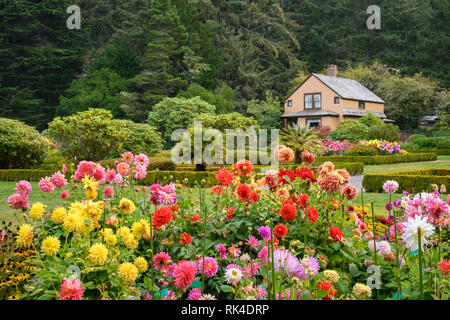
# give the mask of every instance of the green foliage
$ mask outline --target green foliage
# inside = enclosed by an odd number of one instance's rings
[[[139,66],[135,52],[123,41],[112,41],[107,43],[105,47],[98,50],[92,59],[92,60],[88,66],[88,72],[91,73],[97,70],[108,69],[116,73],[123,78],[128,79],[136,75],[139,71]]]
[[[404,155],[370,156],[316,156],[316,162],[319,163],[330,161],[334,163],[341,162],[351,162],[355,161],[364,163],[364,165],[376,165],[398,163],[414,162],[425,161],[433,161],[437,160],[437,155],[434,153],[409,153]]]
[[[215,185],[217,182],[215,175],[215,172],[205,171],[149,171],[144,179],[141,180],[141,183],[145,185],[149,185],[157,183],[161,185],[171,183],[179,183],[191,187],[197,186],[201,184],[203,179],[204,181],[202,185],[207,187]]]
[[[249,102],[247,108],[247,113],[253,116],[257,120],[259,124],[262,129],[279,129],[281,125],[280,117],[282,113],[282,106],[279,100],[275,97],[274,97],[270,91],[266,91],[265,100],[261,101],[256,99]]]
[[[367,137],[368,127],[364,124],[357,121],[348,120],[340,122],[338,126],[335,130],[331,131],[328,137],[333,140],[337,140],[341,141],[347,139],[352,142],[356,142],[360,140],[365,140]]]
[[[246,130],[253,126],[257,132],[260,129],[257,121],[252,117],[246,117],[239,113],[235,112],[233,113],[212,115],[203,113],[196,117],[193,121],[201,121],[204,128],[211,128],[216,129],[220,131],[224,134],[226,129],[232,129],[236,130],[241,129],[245,131]]]
[[[373,140],[376,139],[394,142],[398,141],[400,135],[400,131],[398,126],[392,124],[386,123],[381,123],[383,124],[376,125],[369,127],[366,138],[369,140]]]
[[[280,135],[280,143],[290,148],[294,151],[295,155],[294,163],[302,163],[301,154],[304,150],[306,150],[313,153],[318,151],[320,145],[320,141],[317,136],[313,129],[309,129],[295,124],[293,126],[283,129]]]
[[[450,169],[422,169],[420,170],[409,170],[377,174],[365,174],[362,184],[367,192],[383,192],[383,185],[386,180],[396,180],[399,184],[399,192],[405,190],[411,193],[415,193],[424,191],[430,193],[432,184],[443,185],[448,186],[450,183]]]
[[[216,107],[216,112],[221,114],[233,112],[235,110],[235,106],[233,100],[234,93],[232,88],[226,85],[222,87],[216,87],[215,91],[206,89],[198,84],[194,83],[185,91],[182,90],[178,92],[177,97],[189,99],[197,96],[201,98],[202,100],[207,102]]]
[[[63,164],[64,164],[69,167],[70,161],[69,161],[63,157],[60,151],[56,149],[50,149],[47,155],[44,159],[42,163],[39,167],[40,170],[51,170],[55,172],[62,169]]]
[[[412,135],[408,138],[407,143],[408,147],[414,150],[421,149],[450,149],[450,141],[447,136],[439,137],[427,137],[422,135],[414,134],[416,135]]]
[[[376,116],[376,115],[372,113],[368,113],[357,121],[365,125],[370,128],[371,127],[379,125],[381,125],[384,123],[382,119]]]
[[[425,153],[430,152],[434,153],[438,155],[450,155],[450,149],[419,149],[417,150],[412,150],[410,151],[408,150],[409,153]]]
[[[50,146],[50,142],[40,135],[38,131],[22,122],[15,120],[4,118],[0,118],[0,168],[20,168],[29,169],[39,167],[46,155]]]
[[[158,130],[161,134],[166,143],[170,141],[173,130],[180,128],[188,129],[191,126],[195,117],[200,114],[204,113],[213,114],[216,107],[202,100],[198,97],[188,99],[182,98],[166,98],[154,106],[152,111],[149,113],[147,122]]]
[[[112,154],[118,154],[123,147],[123,143],[131,132],[123,129],[120,121],[113,120],[111,112],[107,110],[90,108],[89,110],[65,117],[57,117],[50,123],[48,128],[45,133],[57,142],[63,156],[77,161],[86,160],[90,160],[97,161],[105,158]]]
[[[129,86],[127,80],[121,77],[115,72],[109,69],[102,69],[93,71],[86,76],[72,82],[71,86],[66,92],[65,96],[60,97],[60,103],[56,112],[58,116],[67,116],[78,112],[85,111],[92,107],[100,108],[110,110],[114,117],[120,117],[124,115],[122,109],[120,109],[121,101],[120,91],[126,91]]]
[[[0,116],[18,119],[41,130],[45,128],[46,123],[53,118],[55,107],[58,103],[58,98],[70,84],[72,80],[82,67],[82,56],[87,48],[83,46],[86,37],[85,30],[68,30],[65,22],[68,16],[65,9],[74,2],[66,0],[48,0],[38,1],[16,0],[14,1],[3,1],[0,10],[0,93]]]
[[[161,134],[157,132],[155,128],[147,124],[143,123],[136,123],[130,120],[114,120],[122,129],[125,134],[124,140],[122,144],[122,149],[118,153],[118,155],[129,151],[135,154],[139,154],[142,153],[150,156],[162,149],[162,141]]]

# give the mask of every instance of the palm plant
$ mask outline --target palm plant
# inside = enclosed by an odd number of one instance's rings
[[[295,163],[302,163],[301,153],[305,150],[312,153],[318,152],[320,149],[320,143],[321,141],[316,134],[313,129],[309,129],[306,127],[293,124],[293,125],[283,129],[280,135],[280,142],[284,145],[291,148],[295,152],[295,157],[294,159]]]

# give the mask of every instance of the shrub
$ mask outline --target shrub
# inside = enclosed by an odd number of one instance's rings
[[[340,123],[337,128],[330,133],[329,138],[336,141],[337,140],[341,141],[347,139],[351,141],[351,142],[355,142],[361,140],[365,140],[367,136],[368,128],[365,124],[361,123],[358,121],[347,120]]]
[[[0,181],[18,181],[23,180],[34,181],[38,181],[43,177],[50,176],[55,172],[52,170],[43,170],[21,169],[13,169],[3,170],[4,169],[0,170]]]
[[[372,113],[368,113],[357,121],[365,125],[370,128],[371,127],[381,125],[384,123],[382,119],[376,116],[376,115]]]
[[[127,136],[126,140],[122,143],[122,148],[119,153],[121,154],[124,152],[131,152],[134,154],[138,154],[142,153],[148,155],[148,156],[153,155],[162,148],[162,142],[161,134],[157,132],[155,128],[147,124],[143,123],[136,123],[130,120],[116,120],[123,126],[123,130],[127,132]]]
[[[409,170],[376,174],[367,174],[364,176],[362,184],[366,192],[383,192],[383,185],[386,180],[396,180],[399,184],[399,192],[405,190],[411,193],[426,191],[430,191],[432,183],[433,184],[449,186],[450,182],[450,169],[423,169],[419,170]]]
[[[450,155],[450,149],[420,149],[416,150],[408,151],[411,153],[424,153],[429,152],[436,153],[438,155]]]
[[[237,112],[233,112],[233,113],[213,115],[209,114],[201,114],[196,117],[194,121],[202,121],[202,128],[211,128],[219,130],[224,134],[226,129],[235,129],[233,130],[241,129],[245,131],[253,126],[257,132],[259,129],[259,125],[257,121],[252,117],[246,117],[241,114]]]
[[[52,170],[55,172],[62,169],[62,165],[64,164],[69,167],[70,165],[70,161],[69,161],[63,157],[61,153],[56,149],[51,149],[46,156],[43,161],[39,168],[39,169],[44,170]]]
[[[141,180],[140,184],[147,185],[151,185],[157,183],[161,185],[171,183],[171,182],[178,183],[191,187],[196,186],[201,184],[206,187],[212,186],[216,184],[217,182],[215,175],[215,172],[207,171],[150,171],[145,178]],[[202,184],[202,179],[204,181]]]
[[[314,130],[317,136],[321,139],[326,139],[327,137],[330,133],[332,129],[331,126],[327,125],[324,126],[320,124],[320,125],[314,128]]]
[[[449,137],[450,135],[450,129],[444,129],[442,130],[434,131],[431,133],[433,137]]]
[[[37,168],[43,161],[50,147],[50,142],[40,135],[38,131],[22,122],[15,120],[4,118],[0,118],[0,168],[27,168],[25,169]]]
[[[416,137],[412,140],[408,139],[408,144],[413,144],[419,149],[450,149],[450,139],[447,138],[449,137],[428,137],[423,136],[419,137]]]
[[[350,148],[346,150],[345,154],[351,156],[374,156],[378,154],[379,153],[377,147],[373,145],[365,144],[355,144],[350,147]]]
[[[367,134],[367,139],[372,140],[376,139],[394,142],[398,140],[400,135],[399,127],[395,125],[383,123],[381,124],[369,127]]]

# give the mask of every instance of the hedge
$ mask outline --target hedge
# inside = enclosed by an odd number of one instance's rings
[[[144,185],[151,185],[156,183],[160,184],[179,183],[190,187],[202,184],[201,183],[204,179],[203,186],[211,186],[217,184],[216,176],[216,172],[206,171],[155,171],[148,171],[146,176],[144,179],[140,180],[139,184]]]
[[[450,155],[450,149],[420,149],[422,150],[417,150],[407,151],[410,153],[435,153],[438,155]]]
[[[405,190],[411,193],[415,193],[425,191],[431,191],[431,184],[444,185],[447,187],[450,185],[450,169],[420,169],[418,170],[410,170],[372,174],[366,174],[363,179],[362,184],[366,192],[383,192],[382,185],[388,180],[396,180],[399,184],[399,193]]]
[[[316,156],[316,163],[324,163],[322,162],[330,161],[334,163],[339,162],[361,162],[365,165],[376,165],[398,163],[414,162],[423,161],[433,161],[438,159],[436,153],[413,153],[415,154],[398,155],[376,156]]]
[[[176,170],[176,164],[172,162],[171,158],[161,157],[149,157],[149,164],[147,168],[148,170],[149,171],[159,169],[157,170],[169,171]],[[121,162],[122,162],[122,158],[114,158],[112,159],[102,160],[98,162],[104,167],[107,168],[116,168],[116,161]]]
[[[22,169],[4,169],[0,170],[0,181],[16,181],[23,180],[34,181],[38,181],[43,177],[50,176],[56,171],[50,170],[42,170]]]
[[[352,175],[358,175],[363,173],[364,164],[361,162],[338,162],[334,164],[336,169],[345,169]],[[176,171],[195,171],[195,165],[189,165],[185,164],[183,165],[178,165]],[[294,169],[300,166],[299,165],[293,164],[289,164],[285,165],[281,165],[278,167],[283,168]],[[205,171],[213,171],[215,172],[222,167],[216,166],[207,166]],[[254,165],[254,169],[259,172],[263,168],[268,168],[271,166],[263,165]],[[231,170],[231,166],[227,166],[226,168]],[[319,167],[316,164],[313,169]]]

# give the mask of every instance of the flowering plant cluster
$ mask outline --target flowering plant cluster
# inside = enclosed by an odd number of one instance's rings
[[[44,194],[64,188],[60,206],[50,208],[40,202],[19,206],[15,197],[8,199],[14,215],[24,220],[15,236],[16,246],[35,250],[31,264],[35,267],[31,278],[20,294],[20,299],[55,299],[68,300],[91,299],[162,299],[166,300],[261,299],[379,299],[392,298],[396,292],[407,298],[419,298],[418,277],[410,280],[410,274],[418,273],[418,262],[427,262],[433,282],[427,294],[434,298],[448,298],[448,262],[443,254],[447,251],[449,206],[437,193],[405,197],[395,203],[394,219],[386,219],[388,234],[376,230],[374,217],[352,205],[358,192],[349,182],[351,177],[345,169],[336,169],[331,162],[324,163],[315,170],[308,166],[314,162],[314,155],[304,151],[302,165],[297,168],[270,169],[257,174],[252,163],[244,159],[234,164],[231,170],[219,169],[216,174],[217,184],[209,189],[201,186],[189,190],[175,184],[143,186],[139,182],[145,175],[148,158],[144,155],[123,154],[115,168],[104,168],[93,162],[81,161],[72,177],[65,177],[65,170],[41,181],[38,185]],[[280,163],[292,161],[293,151],[280,145],[277,149]],[[26,181],[17,183],[16,194],[29,194],[33,191]],[[399,186],[393,181],[388,181],[384,187],[391,197]],[[371,267],[381,267],[376,284],[372,285]],[[408,252],[418,250],[421,258],[430,252],[430,259],[419,259]]]
[[[324,142],[321,148],[321,155],[326,156],[332,156],[347,155],[357,153],[362,151],[358,151],[363,147],[372,147],[375,153],[381,155],[385,155],[406,154],[406,150],[401,149],[401,145],[396,142],[392,142],[381,140],[376,139],[368,141],[360,141],[353,143],[348,140],[339,141],[335,141],[328,139],[324,141]],[[365,149],[361,149],[365,151]]]

